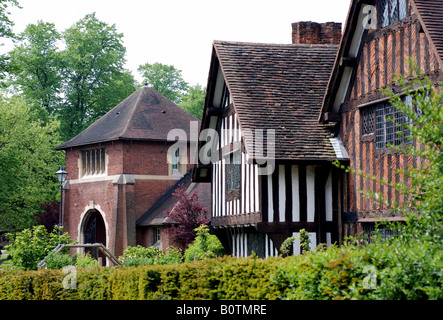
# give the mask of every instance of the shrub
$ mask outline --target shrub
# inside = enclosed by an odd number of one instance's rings
[[[62,227],[54,227],[53,231],[49,233],[43,225],[33,226],[33,229],[26,229],[16,234],[8,234],[11,244],[5,247],[6,251],[10,254],[12,265],[17,268],[31,270],[37,270],[37,264],[42,260],[59,244],[63,244],[72,243],[72,240],[67,233],[61,234]]]
[[[124,252],[120,259],[124,264],[124,265],[130,267],[148,265],[154,265],[158,264],[162,265],[169,264],[180,263],[184,260],[180,250],[176,248],[172,247],[167,248],[166,252],[164,252],[160,249],[155,247],[143,247],[138,245],[135,247],[127,247]]]
[[[70,256],[68,254],[58,253],[51,251],[45,259],[46,264],[46,268],[54,270],[55,269],[60,269],[66,266],[71,265],[72,265],[72,260]]]
[[[282,294],[272,282],[271,275],[277,271],[281,263],[285,261],[281,258],[274,258],[266,260],[254,258],[240,259],[229,257],[222,257],[213,259],[206,259],[198,262],[169,265],[157,265],[134,267],[93,268],[77,270],[77,289],[63,289],[62,282],[65,275],[61,270],[41,270],[35,271],[9,270],[0,272],[0,299],[79,299],[83,300],[144,299],[237,299],[276,299]]]
[[[201,260],[207,258],[211,258],[221,256],[225,253],[222,245],[218,238],[214,235],[209,234],[209,229],[206,225],[202,225],[195,229],[197,235],[195,239],[188,247],[185,251],[184,255],[185,257],[185,261],[190,262],[196,260]]]
[[[174,222],[166,231],[169,235],[174,244],[178,246],[182,250],[186,249],[196,236],[195,228],[199,227],[200,225],[209,223],[210,219],[207,208],[204,207],[199,201],[199,197],[197,192],[195,192],[190,196],[186,191],[182,184],[173,194],[173,199],[178,202],[178,203],[171,212],[165,214],[166,216]]]
[[[73,255],[72,260],[72,265],[73,265],[79,268],[86,268],[97,267],[98,265],[98,261],[95,259],[91,257],[89,253],[85,253],[87,254],[77,254]]]
[[[67,266],[72,265],[79,268],[89,268],[98,266],[98,261],[91,257],[89,253],[83,254],[74,254],[71,258],[68,254],[58,253],[51,251],[45,259],[46,264],[46,268],[51,269],[60,269]]]
[[[305,255],[288,258],[288,263],[284,265],[273,277],[274,284],[285,292],[283,299],[381,299],[385,300],[412,299],[443,299],[443,251],[440,244],[436,243],[425,242],[415,239],[406,243],[395,238],[388,241],[379,239],[365,246],[348,245],[343,247],[332,246],[322,251],[309,252]]]
[[[304,229],[300,229],[299,232],[299,236],[297,237],[288,237],[282,244],[280,248],[280,251],[284,257],[290,255],[293,244],[297,239],[297,238],[300,239],[300,244],[301,252],[302,254],[310,250],[310,244],[309,233]]]

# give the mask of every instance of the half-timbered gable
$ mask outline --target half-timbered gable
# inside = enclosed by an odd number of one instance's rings
[[[441,25],[443,14],[443,1],[403,0],[370,0],[360,1],[354,0],[351,4],[342,41],[326,93],[320,116],[320,123],[337,123],[339,135],[349,154],[351,167],[377,177],[377,182],[357,174],[351,175],[344,180],[344,210],[348,219],[346,224],[353,227],[350,233],[357,232],[357,226],[370,228],[374,221],[381,217],[391,220],[402,220],[403,217],[395,216],[389,209],[391,201],[401,202],[401,198],[392,187],[381,184],[381,179],[395,183],[407,178],[396,173],[398,169],[407,169],[409,164],[416,165],[419,160],[394,151],[390,145],[417,144],[409,137],[409,133],[402,125],[410,121],[392,107],[380,89],[388,86],[401,93],[401,89],[393,80],[396,74],[410,75],[411,70],[409,62],[411,60],[435,83],[441,80],[442,72],[443,35]],[[362,196],[361,190],[379,194],[389,201],[384,204],[379,204]],[[405,102],[413,104],[405,98]]]
[[[218,133],[200,142],[200,162],[194,170],[194,181],[212,181],[212,226],[227,250],[235,256],[248,256],[253,252],[263,257],[276,255],[283,240],[304,228],[310,233],[312,248],[321,243],[331,243],[339,241],[340,235],[341,186],[338,170],[330,163],[337,159],[346,159],[347,155],[340,140],[334,135],[333,126],[319,124],[317,118],[338,46],[333,44],[319,44],[318,39],[309,44],[264,44],[214,41],[213,50],[201,130],[212,129]],[[317,35],[326,34],[325,29],[341,32],[340,24],[318,24],[310,22],[294,24],[292,28],[305,31],[307,27],[318,31]],[[201,154],[208,155],[208,141],[212,141],[211,148],[211,162],[202,163]],[[300,252],[299,244],[295,244],[294,253]]]

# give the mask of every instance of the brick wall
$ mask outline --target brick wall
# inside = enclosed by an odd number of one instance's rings
[[[330,22],[324,23],[319,23],[308,21],[304,21],[300,22],[292,23],[292,44],[340,44],[342,34],[341,27],[341,23]]]
[[[115,141],[99,146],[106,148],[107,160],[107,175],[89,177],[86,181],[79,178],[79,170],[82,148],[73,148],[66,150],[66,169],[69,173],[67,179],[71,182],[65,191],[64,214],[64,223],[65,229],[75,241],[81,241],[78,230],[89,209],[93,209],[99,211],[106,222],[108,242],[106,246],[117,255],[121,255],[124,249],[129,245],[134,245],[138,243],[144,245],[151,245],[153,235],[148,230],[136,231],[135,221],[153,205],[176,181],[169,176],[170,169],[167,160],[168,143],[132,141]],[[132,182],[126,182],[113,183],[113,178],[123,174],[145,176]],[[162,235],[165,244],[169,243],[167,235]],[[192,168],[189,163],[186,169]]]

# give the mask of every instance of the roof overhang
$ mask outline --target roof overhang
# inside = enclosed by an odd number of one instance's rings
[[[368,28],[368,15],[372,7],[367,6],[375,6],[375,0],[355,0],[351,2],[345,29],[340,47],[335,62],[334,66],[325,95],[319,118],[319,122],[323,123],[336,122],[340,121],[339,115],[341,106],[345,100],[348,93],[352,78],[357,68],[357,58],[361,49],[362,40]]]

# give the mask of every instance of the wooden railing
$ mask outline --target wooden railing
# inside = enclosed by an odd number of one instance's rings
[[[56,253],[60,252],[62,249],[67,248],[77,248],[81,247],[88,248],[98,248],[114,265],[118,266],[122,266],[124,264],[101,243],[95,243],[93,244],[59,244],[52,250]],[[45,267],[46,263],[46,256],[38,265],[38,269]]]

